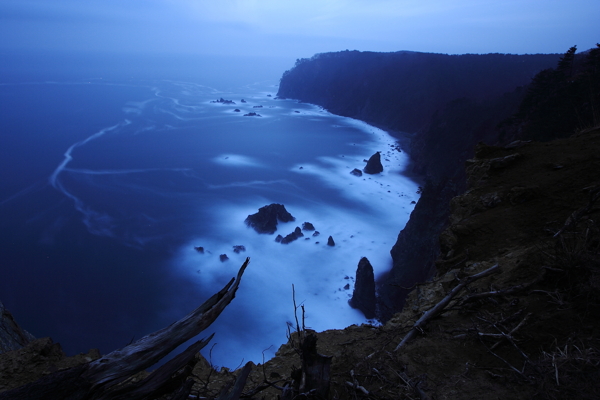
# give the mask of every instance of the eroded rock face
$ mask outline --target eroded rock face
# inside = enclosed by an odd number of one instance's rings
[[[12,315],[3,305],[0,301],[0,353],[2,353],[13,350],[20,349],[35,339],[31,334],[23,329],[17,324]]]
[[[368,319],[372,319],[376,317],[376,302],[375,285],[373,268],[369,261],[365,256],[359,262],[356,274],[356,282],[352,298],[349,301],[350,306],[360,310]]]
[[[367,162],[367,164],[364,168],[363,171],[368,174],[375,174],[379,173],[383,171],[383,167],[381,161],[381,157],[379,152],[377,152],[371,156]]]
[[[253,228],[259,233],[264,233],[273,234],[276,230],[278,221],[286,222],[295,221],[295,218],[286,210],[284,205],[274,203],[260,208],[258,212],[247,217],[245,221],[247,225],[251,226]]]

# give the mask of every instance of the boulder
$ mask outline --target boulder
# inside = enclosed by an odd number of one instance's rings
[[[221,254],[219,257],[219,258],[221,262],[225,262],[225,261],[229,260],[229,257],[225,254]]]
[[[327,245],[332,247],[335,246],[335,243],[332,237],[333,236],[329,236],[328,238]]]
[[[278,221],[287,222],[295,221],[295,218],[286,210],[284,205],[274,203],[269,205],[259,208],[258,212],[247,217],[245,221],[247,225],[255,229],[259,233],[264,233],[273,234],[276,230]]]
[[[283,239],[283,236],[279,234],[278,234],[276,238],[275,239],[276,242],[281,243]]]
[[[251,113],[244,114],[243,116],[251,117],[254,116],[261,117],[261,115],[254,112],[249,112]]]
[[[292,232],[284,237],[281,241],[280,243],[283,244],[288,244],[294,241],[298,238],[294,232]]]
[[[194,249],[199,253],[204,254],[204,248],[200,246],[195,246]]]
[[[367,162],[367,164],[364,168],[363,171],[368,174],[375,174],[379,173],[383,171],[383,167],[381,163],[381,159],[380,152],[377,152],[371,156]]]
[[[356,276],[356,281],[354,291],[352,297],[349,301],[350,306],[361,311],[367,319],[372,319],[376,317],[376,302],[375,285],[373,268],[369,261],[365,256],[359,261]]]
[[[236,108],[235,110],[234,108],[234,112],[240,112],[241,110]]]
[[[287,244],[298,239],[299,238],[304,236],[304,235],[299,227],[296,227],[294,231],[283,238],[280,242],[283,244]]]
[[[319,231],[315,231],[312,236],[315,237],[319,236],[320,234],[320,232]]]
[[[360,177],[362,176],[362,171],[356,168],[354,169],[349,173],[355,176]]]
[[[239,254],[241,252],[245,252],[246,250],[245,246],[241,245],[234,245],[233,248],[234,253]]]
[[[308,222],[304,222],[302,225],[302,230],[309,231],[314,231],[315,229],[314,225],[312,223]]]

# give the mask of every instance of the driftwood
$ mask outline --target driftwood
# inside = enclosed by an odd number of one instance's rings
[[[479,273],[465,278],[455,287],[438,303],[432,308],[423,314],[423,316],[415,323],[411,329],[394,350],[396,351],[403,347],[406,343],[416,336],[417,333],[422,330],[422,326],[426,324],[430,320],[440,314],[455,296],[467,285],[478,279],[492,274],[498,272],[499,268],[498,264],[497,264],[484,271]]]
[[[123,348],[112,352],[92,362],[52,374],[30,384],[0,394],[0,399],[70,399],[74,400],[93,399],[131,399],[154,398],[161,393],[173,393],[174,397],[187,398],[191,389],[191,379],[187,379],[195,362],[196,354],[211,340],[212,336],[193,344],[184,352],[153,372],[148,378],[136,384],[127,384],[119,385],[137,373],[149,368],[181,344],[197,335],[211,325],[233,299],[239,286],[240,280],[250,260],[248,257],[238,272],[237,278],[232,278],[226,286],[185,317],[163,329],[150,334]]]

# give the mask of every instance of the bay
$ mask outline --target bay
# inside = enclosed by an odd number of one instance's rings
[[[243,360],[259,362],[272,355],[286,339],[287,323],[293,320],[292,283],[296,291],[296,303],[305,305],[307,326],[315,330],[334,329],[367,322],[361,313],[348,307],[358,260],[366,255],[379,275],[391,267],[390,250],[418,198],[416,183],[403,175],[410,159],[389,134],[359,121],[332,115],[316,106],[276,98],[278,76],[231,85],[201,74],[196,79],[108,79],[101,77],[52,80],[13,79],[0,85],[0,168],[1,267],[0,298],[25,328],[38,337],[51,336],[71,355],[97,346],[103,354],[168,324],[195,308],[232,278],[246,257],[252,258],[236,298],[204,336],[215,332],[215,347],[207,355],[213,364],[235,367]],[[258,234],[244,224],[245,217],[270,203],[284,204],[297,221],[279,224],[275,235]],[[350,170],[364,167],[364,160],[377,151],[382,151],[383,174],[352,176]],[[321,235],[304,232],[306,236],[285,246],[274,241],[276,234],[288,234],[304,222],[311,222]],[[332,235],[336,246],[327,246],[327,237]],[[235,245],[244,245],[245,251],[234,253]],[[205,249],[203,255],[194,249],[198,245]],[[214,102],[222,98],[236,104]],[[222,262],[219,255],[226,254],[229,260]],[[254,111],[261,116],[243,116]]]

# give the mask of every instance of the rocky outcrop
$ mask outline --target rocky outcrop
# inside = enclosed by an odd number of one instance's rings
[[[211,101],[211,103],[229,104],[236,104],[235,102],[231,100],[228,100],[221,98],[214,101]]]
[[[302,230],[309,231],[314,231],[315,229],[314,225],[312,223],[308,222],[304,222],[302,225]]]
[[[26,345],[35,339],[33,335],[23,329],[17,324],[12,315],[4,306],[0,301],[0,353],[18,349]]]
[[[229,257],[225,254],[221,254],[219,257],[219,258],[221,262],[225,262],[225,261],[229,260]]]
[[[261,117],[261,115],[254,112],[250,112],[250,113],[245,114],[242,116],[249,117]]]
[[[301,230],[300,227],[296,227],[294,231],[294,232],[291,233],[287,235],[280,240],[280,243],[285,244],[291,243],[299,238],[304,236],[304,235]]]
[[[287,222],[295,221],[295,218],[286,210],[284,205],[275,203],[259,208],[258,212],[254,214],[248,215],[245,221],[247,225],[255,229],[259,233],[273,234],[277,229],[277,225],[278,221]]]
[[[360,310],[364,314],[367,319],[372,319],[376,317],[376,303],[375,282],[373,268],[369,261],[365,256],[359,261],[356,273],[356,281],[354,291],[352,297],[349,301],[350,306]]]
[[[335,243],[332,237],[333,236],[329,236],[328,238],[327,245],[333,247],[335,246]]]
[[[59,343],[54,343],[51,338],[47,338],[36,339],[29,343],[24,347],[0,355],[0,398],[2,398],[2,392],[33,382],[53,372],[63,370],[90,362],[99,358],[101,353],[96,349],[92,349],[86,354],[80,354],[70,357],[66,356]],[[24,399],[29,397],[19,397]]]
[[[365,173],[370,174],[375,174],[379,173],[383,171],[383,166],[381,162],[381,157],[380,152],[377,152],[371,156],[363,170]]]

